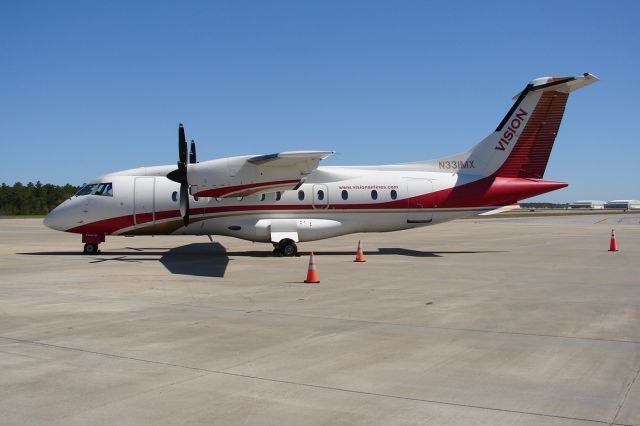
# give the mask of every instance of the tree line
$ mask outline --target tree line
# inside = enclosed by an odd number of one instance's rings
[[[67,184],[63,186],[48,184],[42,184],[39,180],[35,184],[30,182],[25,185],[18,181],[12,186],[2,183],[0,186],[0,215],[42,215],[46,214],[66,199],[70,197],[78,191],[80,187]]]

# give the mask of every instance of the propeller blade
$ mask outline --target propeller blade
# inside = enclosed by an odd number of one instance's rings
[[[189,223],[189,189],[187,167],[187,145],[184,127],[180,122],[178,135],[179,141],[179,160],[177,163],[178,168],[167,174],[167,178],[180,184],[180,212],[185,228]],[[191,152],[189,156],[190,163],[195,163],[195,144],[192,140]]]
[[[187,146],[184,127],[180,122],[178,136],[179,142],[178,146],[179,150],[179,160],[177,163],[177,169],[167,174],[167,178],[175,182],[183,184],[187,184]]]
[[[180,123],[179,126],[179,162],[186,164],[187,160],[187,144],[186,140],[184,127],[182,123]]]
[[[188,185],[183,182],[180,186],[180,211],[183,221],[185,228],[189,223],[189,200]]]
[[[184,183],[185,179],[185,176],[181,173],[181,169],[179,168],[169,172],[166,176],[167,178],[177,183]]]
[[[189,158],[189,163],[191,163],[192,164],[197,162],[196,159],[196,148],[195,141],[193,140],[191,140],[191,144]]]

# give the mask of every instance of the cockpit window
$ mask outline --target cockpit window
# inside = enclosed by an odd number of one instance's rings
[[[114,195],[112,193],[112,183],[100,183],[96,189],[94,195],[110,196]]]
[[[109,183],[103,183],[89,184],[85,186],[79,191],[76,194],[76,196],[92,195],[109,196],[113,196],[113,192],[112,183],[108,182]]]
[[[90,195],[97,185],[98,184],[89,184],[87,185],[86,185],[79,191],[74,195],[78,196]]]

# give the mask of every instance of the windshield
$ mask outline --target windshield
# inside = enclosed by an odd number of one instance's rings
[[[113,196],[112,183],[108,182],[109,183],[98,183],[85,185],[82,189],[75,194],[77,196],[92,195],[109,196]]]

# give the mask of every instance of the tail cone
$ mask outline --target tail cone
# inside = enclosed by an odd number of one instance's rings
[[[366,262],[366,260],[362,250],[362,247],[361,240],[359,240],[358,243],[356,258],[355,258],[354,262]]]
[[[303,282],[308,283],[318,283],[320,282],[316,267],[315,261],[314,254],[313,252],[310,252],[310,256],[309,261],[307,277],[305,281]]]
[[[609,251],[613,252],[618,251],[617,241],[616,239],[615,232],[612,228],[610,243],[610,246]]]

